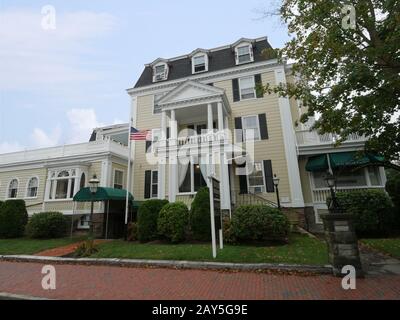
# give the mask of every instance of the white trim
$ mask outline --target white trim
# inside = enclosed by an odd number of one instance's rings
[[[244,123],[243,118],[245,118],[256,117],[258,125],[258,130],[259,138],[257,139],[252,140],[256,142],[262,140],[261,137],[261,130],[260,126],[259,117],[258,115],[246,115],[241,117],[242,126],[243,134],[243,141],[245,142],[250,140],[245,139],[245,131],[243,130],[247,130],[244,127]]]
[[[282,129],[287,166],[289,182],[291,198],[291,205],[294,207],[304,207],[304,200],[302,190],[300,175],[300,171],[298,163],[296,138],[293,126],[290,103],[288,98],[281,97],[278,99],[281,122],[281,127]],[[275,70],[275,78],[277,86],[281,83],[286,84],[286,76],[284,66],[279,70]]]
[[[236,102],[243,101],[253,100],[257,99],[256,84],[255,79],[255,75],[251,75],[253,76],[247,76],[238,78],[239,91],[240,99],[239,101]],[[242,87],[241,82],[246,79],[250,79],[251,77],[253,81],[253,89],[254,97],[250,98],[243,98],[242,95]],[[251,88],[247,88],[245,89],[249,89]]]
[[[15,177],[14,177],[12,178],[11,178],[6,186],[5,200],[13,200],[22,199],[24,198],[19,198],[18,195],[20,191],[20,182],[19,178]],[[17,190],[16,197],[14,198],[9,198],[10,185],[13,180],[17,180],[18,185],[17,186]]]
[[[26,200],[30,200],[37,199],[38,197],[39,190],[40,180],[38,176],[31,176],[27,181],[25,191],[25,198]],[[36,196],[34,197],[28,197],[28,193],[29,189],[28,190],[29,184],[32,179],[37,179],[37,187]]]
[[[153,183],[153,176],[154,172],[157,172],[157,177],[159,177],[159,171],[157,170],[151,170],[150,188],[150,199],[157,199],[159,195],[159,181],[157,178],[157,183]],[[157,193],[154,197],[153,194],[153,186],[156,185],[157,185]]]
[[[253,45],[250,41],[246,40],[243,39],[243,40],[236,44],[235,49],[235,61],[236,65],[241,65],[254,62],[254,50]],[[249,53],[248,54],[250,58],[250,60],[241,62],[239,60],[239,49],[246,47],[249,49]]]
[[[192,68],[192,74],[198,74],[206,72],[208,72],[209,66],[209,61],[208,54],[203,52],[200,52],[192,56],[191,60]],[[196,72],[195,69],[195,59],[200,57],[204,57],[204,59],[205,69],[201,71]]]
[[[112,184],[113,188],[115,188],[115,175],[117,171],[122,173],[122,186],[121,184],[122,189],[127,189],[124,186],[125,176],[126,178],[125,174],[125,170],[120,169],[116,168],[113,169],[113,173]]]
[[[212,82],[218,82],[226,80],[231,80],[237,78],[240,73],[240,76],[254,75],[255,73],[259,73],[271,71],[278,69],[284,68],[284,65],[280,64],[277,59],[272,59],[265,61],[242,65],[237,66],[218,71],[209,72],[204,74],[198,74],[171,81],[156,84],[154,83],[136,88],[131,88],[127,89],[127,94],[138,96],[143,96],[151,94],[152,92],[161,91],[169,88],[170,90],[186,81],[191,80],[206,84]]]

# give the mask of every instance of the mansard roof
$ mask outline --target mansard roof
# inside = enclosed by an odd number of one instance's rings
[[[175,58],[169,59],[164,59],[158,58],[153,62],[145,66],[145,68],[135,86],[137,88],[147,86],[153,84],[153,72],[152,67],[156,63],[162,61],[167,63],[169,67],[168,81],[181,79],[192,75],[192,65],[191,56],[195,53],[202,51],[208,52],[209,63],[208,68],[208,72],[213,72],[236,67],[234,47],[241,42],[245,41],[248,42],[253,43],[254,61],[255,62],[265,61],[265,57],[262,56],[262,51],[268,48],[272,48],[265,36],[264,38],[252,39],[241,38],[233,44],[209,50],[197,49],[190,54]]]

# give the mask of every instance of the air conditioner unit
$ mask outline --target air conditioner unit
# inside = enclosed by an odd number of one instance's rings
[[[160,81],[165,79],[165,73],[159,73],[158,75],[157,73],[155,77],[156,81]]]

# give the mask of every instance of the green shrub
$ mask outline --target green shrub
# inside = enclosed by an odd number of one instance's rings
[[[157,228],[157,222],[159,214],[161,210],[168,202],[167,200],[159,200],[155,199],[153,200],[149,200],[143,203],[140,207],[138,211],[138,237],[139,241],[144,242],[151,241],[157,239],[158,235]]]
[[[173,243],[178,243],[184,241],[189,219],[189,212],[187,207],[184,203],[180,202],[172,203],[165,205],[159,214],[158,223],[158,232],[160,236],[164,238]]]
[[[35,214],[31,217],[26,227],[26,232],[28,236],[32,238],[41,239],[60,238],[66,236],[67,226],[67,219],[62,213],[56,212],[44,212]]]
[[[127,233],[127,241],[131,242],[133,241],[137,241],[138,239],[138,234],[137,229],[138,231],[138,227],[137,223],[133,222],[132,222],[128,224]]]
[[[88,240],[83,242],[78,246],[78,247],[73,254],[74,257],[77,258],[81,258],[88,257],[98,252],[99,251],[96,245],[95,244],[94,240]]]
[[[262,205],[245,205],[239,207],[236,209],[232,218],[232,235],[239,241],[260,241],[277,240],[282,241],[287,240],[290,230],[290,223],[287,217],[282,212],[277,209]]]
[[[383,235],[391,231],[393,220],[393,205],[388,195],[382,190],[370,190],[359,190],[348,192],[338,192],[337,197],[339,205],[348,213],[352,214],[353,216],[356,233],[361,236]]]
[[[230,218],[228,217],[224,217],[223,220],[223,232],[224,242],[230,244],[236,243],[237,241],[233,233],[232,226],[232,222]]]
[[[28,221],[28,215],[26,209],[25,202],[22,200],[8,200],[1,205],[0,210],[0,238],[15,238],[23,236],[24,234],[25,227]]]
[[[387,169],[387,176],[386,191],[388,192],[391,199],[394,205],[394,212],[393,214],[395,222],[395,226],[394,226],[397,231],[400,231],[400,172],[393,169],[389,169],[388,171]]]
[[[201,241],[206,241],[211,239],[211,230],[210,207],[210,196],[208,188],[201,188],[198,192],[192,204],[189,217],[190,223],[193,239]]]

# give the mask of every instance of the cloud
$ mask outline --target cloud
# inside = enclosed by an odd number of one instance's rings
[[[88,141],[93,129],[98,127],[105,126],[99,122],[98,122],[96,114],[94,109],[72,109],[67,112],[67,117],[70,124],[70,132],[67,138],[67,144],[79,143]]]
[[[0,79],[0,90],[34,90],[38,88],[55,88],[59,89],[62,85],[79,86],[82,81],[93,81],[102,76],[99,71],[88,69],[83,62],[85,57],[91,60],[90,40],[104,36],[112,32],[116,24],[116,18],[108,13],[82,12],[64,13],[58,12],[56,6],[56,30],[46,30],[42,28],[41,23],[44,17],[39,10],[6,9],[0,12],[0,69],[2,73]]]
[[[32,134],[31,135],[32,147],[37,148],[41,148],[52,147],[57,145],[60,143],[61,133],[61,129],[60,127],[56,127],[50,134],[48,134],[43,130],[39,128],[34,129]]]

